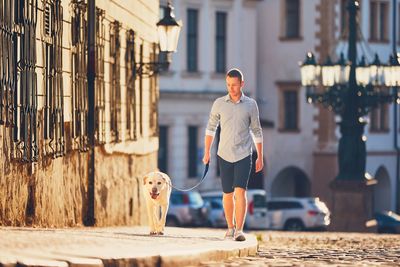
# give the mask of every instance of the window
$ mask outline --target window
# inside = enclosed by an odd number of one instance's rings
[[[188,174],[189,178],[193,178],[197,177],[198,173],[198,167],[197,169],[198,159],[197,151],[198,149],[198,141],[197,143],[198,137],[198,127],[194,126],[189,126],[188,131],[188,135],[189,139],[188,144]]]
[[[286,131],[290,132],[299,131],[299,94],[300,84],[296,82],[277,82],[278,86],[280,91],[281,91],[280,96],[279,119],[280,131]]]
[[[72,92],[71,97],[72,119],[72,127],[71,137],[73,138],[72,149],[77,149],[82,152],[88,150],[87,121],[88,113],[87,76],[87,46],[86,48],[87,37],[86,5],[77,0],[72,2],[71,33],[71,76]]]
[[[158,86],[158,79],[156,75],[154,75],[150,77],[150,81],[149,102],[149,118],[150,136],[154,137],[158,136],[158,94],[157,90]],[[157,60],[157,44],[153,42],[152,47],[152,52],[150,56],[152,60],[152,62],[156,62]]]
[[[290,91],[289,90],[284,92],[284,129],[287,130],[296,130],[298,125],[297,120],[297,113],[298,109],[297,105],[298,101],[298,95],[297,91]]]
[[[349,17],[348,8],[348,0],[341,0],[340,5],[340,30],[341,32],[340,36],[342,39],[346,39],[348,36],[348,21]]]
[[[126,117],[126,123],[127,139],[133,140],[137,140],[136,126],[135,128],[136,122],[136,116],[135,101],[136,97],[135,90],[135,41],[134,43],[135,34],[133,30],[128,30],[126,36],[126,52],[125,56],[126,72],[126,84],[127,88],[126,107],[127,112]]]
[[[168,153],[168,127],[166,126],[160,126],[159,129],[159,142],[158,161],[158,168],[163,172],[167,172],[168,170],[168,163],[167,159]]]
[[[217,12],[216,15],[216,72],[219,73],[225,73],[226,71],[226,45],[227,35],[226,37],[227,29],[227,14],[224,12]]]
[[[370,131],[373,132],[385,132],[389,131],[389,118],[388,120],[389,112],[389,104],[384,104],[380,105],[371,111],[370,116]]]
[[[346,39],[348,38],[349,28],[349,17],[348,4],[349,4],[348,0],[341,0],[340,5],[340,38],[342,39]],[[359,6],[359,12],[357,12],[357,18],[355,18],[359,21],[361,21],[362,11],[361,13],[362,3],[361,1],[358,2]],[[358,40],[362,40],[362,34],[360,30],[357,35]]]
[[[389,29],[388,25],[389,21],[388,22],[389,17],[388,10],[389,7],[388,2],[384,1],[376,0],[371,0],[370,5],[370,41],[387,42],[388,40],[388,34]]]
[[[187,71],[190,72],[197,72],[198,70],[198,10],[194,9],[188,9],[187,12]]]
[[[110,92],[110,115],[111,133],[111,137],[114,142],[117,142],[121,140],[120,132],[121,112],[121,101],[120,68],[120,29],[121,25],[118,21],[110,22],[110,81],[111,85]]]
[[[104,144],[106,139],[106,133],[105,100],[105,61],[104,59],[105,55],[105,49],[104,51],[105,43],[105,27],[104,23],[105,15],[105,11],[96,7],[96,30],[97,28],[96,37],[96,79],[95,88],[96,92],[95,97],[95,114],[96,122],[95,132],[96,144]]]
[[[1,19],[0,21],[8,26],[8,32],[6,28],[2,30],[1,36],[6,39],[9,46],[2,50],[3,55],[3,59],[12,59],[12,62],[9,61],[4,65],[12,68],[5,76],[9,82],[13,81],[15,84],[9,84],[4,87],[8,90],[1,89],[3,95],[1,100],[6,100],[0,104],[4,107],[6,126],[13,126],[13,145],[11,148],[11,158],[25,163],[30,162],[37,162],[39,154],[37,105],[38,101],[38,95],[36,65],[37,52],[36,39],[36,33],[37,17],[34,12],[23,12],[27,9],[22,7],[29,6],[29,10],[38,11],[37,1],[25,0],[26,1],[4,1],[12,7],[12,2],[15,2],[14,11],[15,9],[14,24],[11,20],[10,16],[5,16],[5,20]],[[11,31],[16,23],[20,27],[20,32],[14,32],[15,39],[13,49],[10,40],[10,35]],[[0,68],[4,71],[3,61]],[[15,91],[11,88],[15,85]],[[16,79],[17,75],[20,79]],[[15,101],[12,100],[13,96]]]
[[[0,27],[1,31],[0,38],[1,45],[0,54],[0,118],[0,124],[9,127],[13,127],[16,122],[14,114],[15,108],[14,97],[15,91],[16,75],[14,75],[17,70],[17,60],[14,55],[13,51],[17,49],[17,42],[13,42],[13,26],[14,22],[11,16],[2,16],[4,11],[1,11]],[[12,6],[13,0],[5,0],[3,5],[10,7]],[[17,38],[19,39],[21,35],[16,34]],[[15,23],[17,23],[17,17],[15,17]]]
[[[302,209],[303,207],[301,203],[293,201],[269,201],[268,203],[267,201],[267,206],[268,210],[276,210],[293,209]]]
[[[43,109],[44,121],[43,134],[44,132],[44,154],[54,157],[60,157],[65,153],[64,142],[64,131],[63,92],[62,69],[62,7],[60,1],[44,1],[43,32],[44,42],[43,46],[44,68],[43,76],[44,86],[44,105]]]
[[[288,39],[300,38],[300,0],[285,0],[284,17],[284,37]]]

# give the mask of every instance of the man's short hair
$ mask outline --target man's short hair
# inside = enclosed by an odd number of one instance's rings
[[[242,73],[239,69],[235,68],[232,69],[228,71],[226,76],[231,77],[231,78],[235,77],[239,78],[240,81],[243,81],[244,79],[244,77]]]

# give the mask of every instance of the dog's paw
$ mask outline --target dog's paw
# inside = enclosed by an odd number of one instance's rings
[[[164,232],[162,231],[157,232],[158,235],[164,235]]]
[[[150,235],[156,235],[159,234],[155,231],[152,231],[151,230]]]

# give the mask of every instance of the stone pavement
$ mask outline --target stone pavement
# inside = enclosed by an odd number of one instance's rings
[[[253,257],[234,258],[223,261],[204,261],[199,264],[194,266],[208,266],[212,267],[223,266],[231,267],[236,266],[336,266],[400,266],[400,235],[365,234],[359,233],[308,232],[283,232],[268,231],[264,232],[253,232],[257,237],[259,241],[259,249],[257,255]]]
[[[232,257],[256,255],[257,249],[257,241],[254,235],[246,234],[247,240],[244,242],[237,242],[230,240],[223,240],[224,230],[193,228],[175,228],[167,227],[164,236],[148,236],[148,227],[118,227],[96,228],[73,228],[57,229],[0,227],[0,266],[129,266],[172,266],[177,267],[197,264],[202,261],[220,261]]]

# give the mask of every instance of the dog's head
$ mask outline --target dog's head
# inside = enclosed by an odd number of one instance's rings
[[[148,174],[143,178],[143,184],[145,188],[145,193],[150,194],[150,195],[153,199],[157,199],[160,193],[167,185],[167,181],[165,177],[159,172],[152,172]]]

